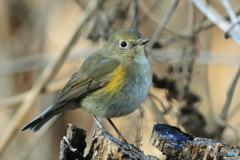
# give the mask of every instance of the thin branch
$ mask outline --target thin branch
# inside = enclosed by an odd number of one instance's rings
[[[196,61],[197,64],[204,65],[216,65],[214,64],[220,65],[233,66],[237,66],[239,63],[240,56],[238,55],[234,55],[230,53],[219,53],[217,52],[213,54],[212,52],[203,51],[199,51],[199,55]],[[167,58],[163,55],[159,55],[159,49],[153,49],[151,52],[151,56],[154,61],[162,63],[168,62],[169,63],[174,63],[178,61],[180,56],[181,50],[170,49],[164,50],[166,49],[161,49],[162,53],[167,53]],[[27,93],[25,92],[8,98],[2,99],[0,102],[0,111],[1,111],[21,102],[24,98]],[[72,62],[77,59],[84,59],[91,53],[96,50],[97,50],[98,47],[90,47],[84,48],[86,47],[74,49],[77,54],[73,56],[72,54],[67,58],[70,58],[69,62]],[[51,93],[57,91],[59,91],[66,83],[69,78],[70,77],[67,77],[60,80],[52,82],[48,84],[44,87],[44,93]],[[18,60],[16,60],[16,63],[18,63]],[[39,66],[35,68],[39,68],[41,66]]]
[[[232,106],[231,112],[230,110],[228,121],[230,121],[236,116],[240,115],[240,102],[238,102],[233,108]],[[237,124],[236,126],[238,126]]]
[[[144,110],[142,106],[138,108],[136,112],[135,110],[136,116],[137,114],[136,119],[136,128],[135,139],[135,143],[134,143],[136,147],[140,149],[141,147],[141,142],[142,136],[141,138],[142,128],[144,116]]]
[[[165,27],[169,21],[172,15],[176,8],[179,1],[180,0],[173,0],[171,5],[167,13],[163,19],[160,25],[158,26],[150,40],[149,44],[147,48],[147,50],[153,49],[152,48],[154,44],[158,39],[162,31]]]
[[[158,97],[151,93],[149,93],[149,97],[151,97],[157,100],[164,111],[165,114],[167,111],[167,110],[164,104]]]
[[[225,33],[224,36],[225,38],[229,38],[230,37],[230,33],[240,22],[240,16],[239,16],[236,21],[231,24],[229,28]],[[239,30],[239,27],[238,28]]]
[[[205,20],[204,22],[201,22],[190,28],[188,28],[179,32],[179,33],[177,34],[181,36],[175,36],[177,35],[170,36],[160,40],[161,47],[162,45],[163,47],[178,41],[182,39],[179,38],[186,37],[190,37],[189,33],[194,30],[194,33],[200,32],[200,31],[208,28],[213,26],[214,24],[213,22],[209,20]],[[222,14],[221,16],[225,19],[229,18],[229,15],[226,13]],[[237,13],[240,12],[240,6],[236,7],[234,11]]]
[[[138,13],[138,0],[134,0],[130,1],[128,13],[128,17],[126,21],[125,20],[124,28],[129,28],[138,29],[139,24]]]
[[[139,8],[143,11],[144,11],[145,14],[144,15],[140,20],[141,24],[142,22],[145,18],[146,17],[150,19],[157,24],[160,25],[159,18],[152,13],[153,8],[154,9],[153,7],[159,6],[158,5],[159,2],[162,2],[158,0],[155,2],[158,4],[153,4],[155,5],[150,9],[148,8],[146,4],[145,4],[143,0],[139,0]]]
[[[194,31],[192,26],[194,26],[195,11],[194,6],[191,2],[192,1],[188,1],[187,6],[189,11],[188,15],[187,19],[188,17],[188,21],[186,22],[188,22],[187,26],[189,27],[187,28],[191,28],[193,29],[189,32],[192,34],[194,34]]]
[[[12,75],[18,73],[24,72],[27,71],[35,70],[44,68],[49,62],[49,60],[54,59],[55,56],[52,56],[57,54],[57,52],[46,52],[48,53],[42,52],[44,53],[38,53],[32,56],[28,56],[9,60],[0,60],[0,69],[1,67],[0,73],[0,77],[8,75]],[[84,60],[92,53],[99,49],[99,45],[81,46],[83,45],[80,46],[72,47],[70,55],[66,57],[65,63],[70,63],[82,60]]]
[[[239,141],[239,136],[238,138],[239,132],[238,134],[237,128],[235,128],[229,124],[228,123],[226,124],[229,129],[233,131],[234,135],[235,135],[236,141],[235,143],[238,143]]]
[[[0,111],[8,108],[11,106],[13,106],[21,102],[22,102],[22,101],[27,95],[29,91],[25,92],[24,92],[20,94],[10,97],[0,101]]]
[[[29,92],[31,92],[29,91],[31,90],[27,91],[16,95],[2,100],[0,102],[0,111],[1,111],[17,104],[22,102],[24,98],[28,93]],[[53,82],[49,83],[45,88],[44,86],[44,91],[42,91],[40,92],[47,93],[52,93],[58,91],[60,91],[64,86],[69,79],[69,77]]]
[[[150,109],[150,113],[151,111],[155,122],[167,123],[167,121],[163,115],[165,114],[159,110],[157,106],[153,100],[149,95],[145,100],[146,106],[146,108],[147,106],[149,111]]]
[[[157,24],[159,24],[159,18],[156,17],[153,13],[154,11],[159,9],[159,5],[161,5],[163,1],[156,0],[150,8],[148,8],[146,4],[145,4],[143,0],[139,0],[139,7],[143,12],[144,10],[144,13],[141,19],[140,18],[140,23],[142,24],[146,22],[148,19],[149,21],[149,18],[154,22]]]
[[[1,136],[0,141],[1,141],[0,146],[0,155],[6,148],[6,147],[10,142],[18,129],[18,127],[20,123],[35,101],[37,97],[45,85],[52,79],[59,69],[63,63],[66,57],[69,53],[71,48],[75,44],[78,39],[81,30],[84,24],[89,18],[90,16],[94,11],[97,5],[100,1],[95,0],[91,0],[80,18],[80,20],[78,28],[64,50],[59,54],[57,58],[49,62],[49,63],[43,71],[36,82],[35,83],[32,88],[25,97],[22,104],[21,105],[12,119],[7,126],[7,127]]]
[[[221,0],[222,3],[226,10],[227,11],[232,23],[234,23],[236,21],[237,17],[230,2],[228,1],[230,0]]]
[[[232,23],[232,24],[229,28],[225,33],[225,38],[229,38],[230,37],[229,33],[238,23],[239,25],[240,19],[240,17],[237,17],[236,13],[235,13],[233,8],[229,0],[221,0],[221,1],[223,5],[227,11]],[[240,27],[238,25],[237,30],[240,31]]]
[[[207,4],[206,0],[192,0],[192,1],[203,13],[205,15],[212,21],[221,29],[225,32],[228,31],[231,26],[232,25],[228,23],[228,22],[223,19],[219,13],[215,11],[215,9],[211,7]],[[232,37],[240,46],[240,33],[235,30],[234,30],[230,33],[230,37]]]
[[[222,111],[219,117],[220,120],[224,122],[228,121],[227,120],[228,114],[232,100],[234,92],[235,89],[240,75],[240,66],[231,85],[227,94],[227,99],[225,103]]]
[[[20,72],[27,71],[34,69],[39,69],[46,65],[47,63],[46,59],[50,59],[51,58],[47,55],[42,53],[40,53],[30,58],[29,57],[16,59],[17,60],[6,61],[8,60],[2,61],[4,60],[0,61],[0,68],[5,68],[2,70],[0,70],[0,76],[4,75],[3,76]],[[201,22],[192,27],[186,29],[179,32],[178,31],[178,35],[169,36],[165,38],[162,38],[158,41],[160,41],[161,46],[166,46],[170,44],[174,43],[182,39],[183,38],[188,38],[192,36],[188,34],[191,33],[194,29],[194,33],[199,32],[202,30],[206,29],[214,25],[213,21],[208,20],[203,21],[205,22]],[[96,50],[98,49],[98,46],[94,47],[90,48],[91,47],[85,47],[81,46],[81,49],[77,49],[77,47],[76,46],[73,50],[73,57],[71,53],[70,59],[69,56],[70,61],[82,58],[86,58],[87,57],[86,53],[91,53]],[[158,23],[160,22],[156,22],[156,16],[155,18],[151,17],[155,15],[149,14],[147,14],[148,17],[154,21],[154,22]],[[224,19],[228,19],[229,17],[227,13],[225,13],[221,15]],[[239,13],[240,11],[240,6],[237,6],[234,10],[234,12]],[[233,23],[230,27],[228,31],[226,31],[226,34],[238,23]],[[142,0],[139,0],[139,5],[142,10],[144,9],[142,8],[141,7],[145,4],[142,4]],[[147,11],[144,10],[146,13]],[[30,63],[25,63],[28,62]]]

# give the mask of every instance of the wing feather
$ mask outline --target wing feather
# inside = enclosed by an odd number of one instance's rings
[[[82,67],[81,67],[79,71],[72,75],[70,79],[65,86],[62,91],[60,91],[58,99],[55,104],[54,106],[58,107],[57,108],[62,106],[66,103],[77,100],[87,95],[96,90],[101,88],[107,84],[110,80],[111,78],[111,74],[114,70],[119,64],[117,60],[102,58],[101,56],[101,62],[92,66],[91,67],[87,65],[93,58],[89,59],[91,60],[86,60]],[[57,104],[62,104],[60,106]],[[94,64],[92,63],[90,62],[90,64]],[[55,107],[52,109],[56,109]],[[88,67],[90,68],[85,68]]]

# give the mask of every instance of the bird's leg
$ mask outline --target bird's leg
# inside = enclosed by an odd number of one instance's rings
[[[117,133],[120,138],[121,138],[123,143],[128,143],[120,132],[111,120],[112,119],[107,118],[108,121]]]
[[[93,115],[93,117],[96,123],[103,132],[104,130],[104,129],[102,125],[98,119],[97,119],[95,115]]]
[[[108,121],[117,133],[120,138],[121,138],[123,143],[128,143],[120,132],[111,120],[112,119],[107,118]],[[99,121],[95,115],[93,115],[93,117],[96,123],[102,131],[105,131],[102,125]]]

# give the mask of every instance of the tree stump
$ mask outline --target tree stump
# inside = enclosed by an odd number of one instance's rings
[[[216,141],[209,139],[196,137],[180,130],[179,128],[165,124],[156,124],[153,129],[151,138],[150,143],[165,155],[167,156],[167,160],[226,160],[230,159],[235,160],[240,160],[240,147],[236,146],[230,146],[224,143]],[[129,159],[134,160],[158,160],[158,158],[150,155],[145,155],[143,151],[135,147],[133,144],[123,143],[118,140],[105,130],[95,129],[93,136],[92,143],[89,152],[85,158],[84,155],[84,150],[86,147],[85,139],[86,137],[86,131],[73,125],[74,124],[67,124],[67,135],[61,140],[60,147],[60,151],[59,160],[91,160],[89,159],[97,160],[125,160]]]
[[[67,143],[65,139],[61,140],[60,147],[60,152],[59,159],[62,160],[87,160],[91,159],[96,160],[125,160],[129,159],[134,160],[157,160],[159,159],[153,156],[145,155],[143,151],[134,146],[133,144],[123,143],[118,140],[109,133],[110,132],[99,130],[101,129],[95,129],[93,136],[92,142],[88,155],[85,157],[83,157],[84,150],[86,146],[85,139],[86,135],[86,131],[82,130],[83,129],[78,128],[72,124],[68,124],[67,127],[67,136],[66,136],[69,141],[71,146],[70,147]],[[70,148],[73,148],[77,150],[75,151],[71,151]]]
[[[228,146],[227,144],[209,139],[196,137],[185,132],[182,132],[179,128],[165,124],[156,124],[153,129],[152,136],[151,135],[150,143],[154,146],[165,155],[167,156],[167,159],[172,160],[208,160],[227,159],[240,160],[240,147],[238,146]]]

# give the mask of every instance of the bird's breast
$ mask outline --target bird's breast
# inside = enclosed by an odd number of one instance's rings
[[[81,105],[87,112],[98,117],[102,117],[109,118],[118,117],[126,115],[132,112],[139,107],[148,94],[151,86],[152,77],[152,73],[151,68],[149,61],[141,61],[137,62],[133,62],[132,66],[120,65],[109,75],[112,77],[107,85],[91,94],[87,96],[82,100]],[[143,62],[145,63],[138,63]]]

